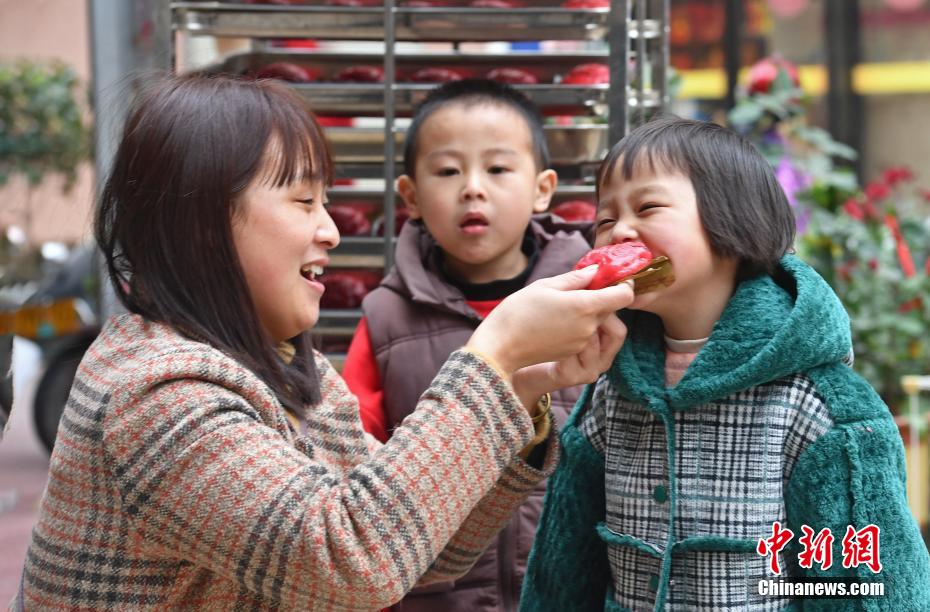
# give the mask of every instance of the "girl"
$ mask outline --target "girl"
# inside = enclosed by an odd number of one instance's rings
[[[465,572],[512,511],[556,463],[560,449],[549,437],[549,417],[538,396],[510,382],[519,369],[546,361],[566,385],[592,379],[609,364],[625,333],[613,312],[633,298],[629,286],[593,293],[579,290],[591,279],[591,270],[542,281],[513,296],[453,354],[390,443],[383,446],[362,432],[356,402],[327,361],[312,350],[307,332],[317,322],[322,285],[317,281],[340,238],[324,206],[332,171],[323,132],[295,94],[275,83],[190,76],[163,80],[145,94],[132,112],[97,211],[95,231],[113,284],[129,313],[111,318],[81,363],[63,418],[24,571],[18,602],[28,608],[373,610],[394,603],[415,584],[451,578]],[[551,317],[563,323],[549,330]]]
[[[614,147],[602,165],[598,179],[597,246],[637,239],[673,262],[676,280],[666,290],[637,296],[623,316],[630,334],[610,370],[585,391],[562,436],[564,457],[551,482],[521,599],[522,610],[773,610],[792,604],[781,589],[772,593],[766,581],[796,577],[843,577],[886,584],[883,600],[808,600],[803,608],[855,609],[876,604],[887,610],[930,610],[930,561],[905,497],[902,442],[886,406],[846,362],[851,349],[848,318],[833,292],[814,271],[786,253],[794,238],[794,217],[769,165],[746,139],[715,124],[665,118],[636,129]],[[868,552],[872,562],[856,565],[847,553],[877,526],[880,538]],[[812,563],[813,540],[802,546],[806,526],[815,533],[824,556]]]

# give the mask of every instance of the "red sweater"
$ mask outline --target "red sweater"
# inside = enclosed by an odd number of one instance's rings
[[[372,348],[366,319],[363,317],[360,321],[348,350],[342,373],[343,378],[351,391],[358,399],[362,422],[365,430],[383,443],[391,437],[387,431],[387,418],[383,405],[383,390],[377,363]],[[466,303],[483,319],[503,300],[467,301]]]

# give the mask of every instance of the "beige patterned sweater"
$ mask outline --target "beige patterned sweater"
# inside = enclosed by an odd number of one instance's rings
[[[25,609],[228,609],[377,610],[398,600],[414,585],[453,578],[465,572],[534,486],[552,471],[560,453],[554,436],[541,472],[516,457],[535,432],[524,407],[492,367],[471,353],[455,352],[390,442],[383,446],[362,431],[356,401],[327,361],[317,354],[324,400],[310,412],[306,437],[296,434],[270,389],[243,367],[215,349],[134,315],[120,315],[110,320],[81,363],[62,421],[52,458],[49,480],[26,559],[24,598]]]

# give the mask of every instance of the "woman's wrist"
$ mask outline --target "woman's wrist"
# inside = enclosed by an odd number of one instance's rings
[[[507,351],[502,349],[499,343],[486,340],[485,335],[477,331],[475,332],[462,349],[473,353],[481,357],[499,372],[500,376],[505,379],[508,383],[512,382],[514,373],[517,368],[512,363],[506,356]]]
[[[526,408],[531,418],[535,417],[539,414],[540,402],[551,390],[548,386],[541,385],[544,379],[540,375],[539,370],[541,366],[537,365],[517,370],[513,375],[512,383],[515,393]]]

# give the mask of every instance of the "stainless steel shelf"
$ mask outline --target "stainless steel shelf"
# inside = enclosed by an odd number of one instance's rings
[[[607,63],[607,52],[541,53],[512,52],[507,55],[447,52],[449,53],[397,54],[397,82],[392,86],[396,93],[395,112],[407,115],[437,83],[409,83],[412,75],[422,68],[441,67],[457,70],[465,77],[483,76],[492,69],[502,67],[520,68],[531,73],[541,81],[537,84],[514,86],[529,96],[544,114],[605,114],[609,85],[573,85],[560,82],[573,68],[583,63]],[[373,53],[349,53],[270,51],[258,51],[231,55],[218,64],[204,68],[204,72],[219,72],[243,75],[254,74],[261,68],[274,63],[287,62],[323,73],[319,82],[289,84],[304,97],[319,114],[380,116],[384,108],[384,83],[353,83],[333,82],[340,70],[359,65],[381,65],[383,57]],[[653,91],[648,103],[657,105],[660,97]],[[628,96],[635,101],[635,93],[631,88]]]
[[[324,115],[366,115],[375,116],[383,112],[384,100],[384,85],[376,83],[370,84],[344,83],[289,84],[306,99],[316,113]],[[609,88],[608,84],[587,86],[552,84],[516,85],[515,88],[525,93],[544,114],[585,115],[603,115],[606,109]],[[392,86],[396,93],[396,111],[400,114],[408,114],[437,84],[410,84],[402,83]],[[644,107],[657,108],[660,104],[660,94],[656,91],[645,91],[644,96]],[[638,106],[636,90],[628,88],[629,106]]]
[[[362,315],[361,309],[322,309],[317,324],[312,330],[315,335],[332,337],[341,336],[341,337],[352,336]]]
[[[381,236],[345,236],[340,238],[340,244],[330,252],[330,267],[337,268],[384,268],[385,237]]]
[[[668,65],[667,1],[662,19],[629,20],[629,16],[652,16],[643,0],[637,0],[635,11],[629,0],[612,0],[613,9],[562,9],[560,0],[539,0],[535,8],[494,9],[457,7],[429,8],[396,7],[388,13],[383,7],[342,7],[325,5],[326,0],[315,0],[316,4],[292,6],[186,1],[167,2],[174,32],[190,36],[245,37],[253,39],[253,51],[234,55],[200,70],[248,75],[267,64],[286,61],[317,70],[325,80],[291,85],[321,115],[384,117],[394,138],[385,138],[385,128],[327,128],[339,178],[366,179],[361,186],[341,185],[328,190],[331,202],[359,201],[369,220],[385,208],[392,211],[391,193],[385,193],[401,170],[385,159],[400,159],[404,132],[396,128],[396,118],[408,115],[435,84],[412,84],[411,75],[422,67],[458,68],[465,76],[484,76],[492,68],[511,67],[531,71],[541,82],[535,85],[516,85],[547,115],[585,115],[609,118],[610,123],[568,126],[546,125],[545,132],[553,164],[561,181],[552,205],[571,199],[594,200],[593,173],[612,141],[624,133],[636,108],[659,108],[663,102],[661,91],[637,90],[635,83],[664,82],[664,69],[658,76],[630,66],[631,60],[639,66],[656,65],[652,55],[662,55],[661,65]],[[398,52],[396,42],[437,42],[538,41],[542,40],[602,41],[609,51],[484,54],[455,51],[422,53]],[[383,268],[392,264],[393,237],[369,235],[344,237],[330,256],[330,268]],[[314,332],[327,354],[341,370],[345,350],[362,314],[359,309],[324,309]],[[366,53],[285,50],[269,49],[276,38],[382,42],[383,54],[370,52],[380,46],[368,44]],[[572,68],[583,63],[609,64],[613,85],[566,85],[561,81]],[[335,76],[341,69],[359,65],[382,66],[387,83],[335,83]],[[625,87],[633,77],[634,87]]]
[[[493,41],[594,40],[603,38],[608,28],[609,9],[522,8],[512,9],[480,8],[395,8],[397,41]],[[196,34],[218,36],[247,36],[265,38],[283,37],[352,40],[384,40],[384,8],[363,7],[250,5],[214,2],[173,2],[173,28]],[[646,19],[643,24],[644,38],[658,38],[662,32],[658,20]],[[638,30],[634,23],[629,26],[632,38]]]
[[[544,130],[553,166],[597,162],[601,160],[608,150],[607,125],[590,125],[588,126],[546,126]],[[380,128],[328,128],[327,133],[337,164],[384,164],[384,130]],[[395,134],[396,150],[396,160],[401,160],[404,135],[403,131],[397,130]]]

